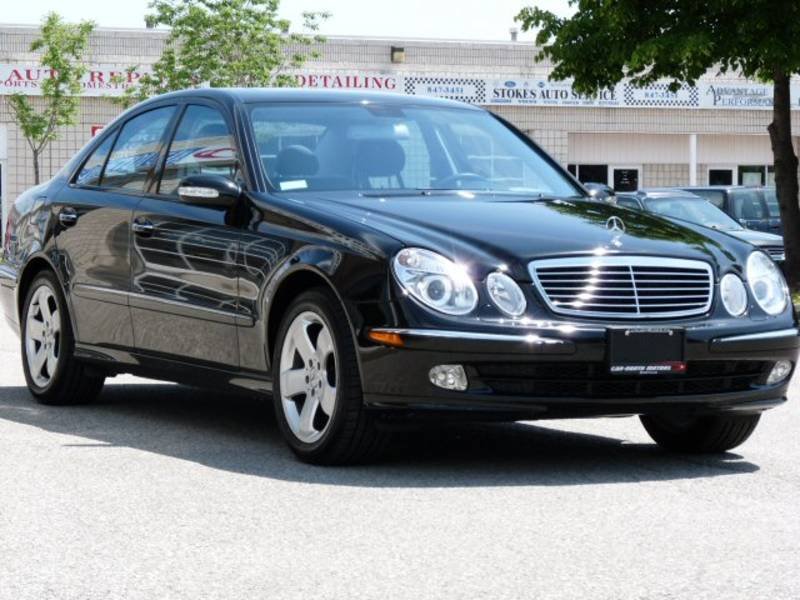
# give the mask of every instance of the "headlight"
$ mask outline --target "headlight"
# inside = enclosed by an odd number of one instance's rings
[[[519,286],[512,278],[505,274],[500,272],[493,272],[488,275],[486,282],[487,287],[490,297],[496,306],[506,315],[512,317],[519,317],[525,312],[526,306],[526,301],[523,293]]]
[[[723,305],[730,314],[735,317],[741,316],[745,311],[747,307],[747,295],[745,287],[741,279],[736,275],[729,273],[724,276],[720,283],[720,289]]]
[[[773,261],[763,252],[757,251],[750,254],[747,261],[746,271],[748,284],[753,295],[760,307],[767,313],[774,316],[783,312],[787,305],[789,296],[788,289],[782,274]]]
[[[406,292],[430,308],[451,315],[464,315],[472,311],[476,307],[478,299],[477,291],[466,270],[447,258],[425,249],[413,248],[405,248],[396,255],[393,262],[393,270],[398,280]]]

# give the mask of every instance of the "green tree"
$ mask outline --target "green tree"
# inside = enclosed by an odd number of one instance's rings
[[[49,144],[58,137],[58,128],[74,124],[78,110],[79,96],[82,91],[81,81],[86,69],[83,59],[94,24],[88,20],[77,24],[65,23],[57,13],[49,13],[43,21],[40,37],[31,44],[30,51],[41,53],[40,63],[43,68],[41,83],[41,101],[36,101],[19,93],[11,94],[9,101],[9,107],[32,153],[35,183],[40,184],[40,157]],[[37,109],[36,103],[43,105]]]
[[[800,73],[800,3],[795,0],[664,0],[657,2],[645,0],[570,0],[570,5],[578,9],[571,17],[561,17],[537,7],[524,8],[516,17],[524,30],[538,29],[537,42],[542,48],[536,59],[549,58],[555,63],[552,78],[559,80],[573,78],[576,91],[592,93],[628,78],[635,85],[643,85],[662,79],[670,80],[674,89],[682,83],[693,84],[711,68],[721,72],[737,72],[747,77],[772,82],[774,87],[773,116],[768,128],[773,151],[777,193],[785,234],[789,283],[793,290],[800,290],[800,208],[798,204],[798,160],[792,145],[790,102],[790,76]]]
[[[145,17],[148,27],[166,26],[171,29],[162,55],[150,72],[142,76],[123,98],[123,103],[128,104],[165,92],[201,86],[230,87],[293,86],[296,80],[284,70],[301,66],[312,52],[303,51],[314,43],[325,41],[316,33],[322,20],[329,18],[327,13],[304,13],[304,25],[309,34],[290,33],[290,21],[278,17],[279,0],[152,0],[148,6],[153,12]]]

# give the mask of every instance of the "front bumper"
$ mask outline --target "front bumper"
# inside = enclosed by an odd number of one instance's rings
[[[798,329],[731,331],[706,323],[686,328],[686,374],[652,376],[610,375],[607,362],[608,334],[606,327],[552,324],[517,332],[446,331],[433,329],[380,329],[371,331],[396,334],[402,341],[402,347],[361,344],[360,353],[365,401],[369,407],[413,410],[459,410],[512,413],[528,418],[552,418],[653,413],[678,410],[715,413],[732,411],[758,412],[785,402],[789,379],[774,385],[766,385],[766,377],[776,360],[797,361],[799,342]],[[469,388],[462,392],[441,389],[430,383],[428,374],[431,367],[442,364],[461,364],[469,377]]]

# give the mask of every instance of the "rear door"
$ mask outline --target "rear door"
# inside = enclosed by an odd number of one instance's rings
[[[131,307],[136,348],[142,351],[207,363],[238,367],[239,361],[236,321],[238,302],[238,287],[236,263],[241,231],[233,222],[235,210],[191,205],[181,202],[177,193],[180,181],[188,175],[212,173],[238,179],[239,165],[231,118],[224,107],[200,100],[184,106],[164,161],[161,174],[154,182],[149,195],[137,206],[133,221],[133,239]]]
[[[128,303],[131,264],[130,249],[130,228],[133,211],[143,195],[146,183],[150,177],[170,122],[176,111],[176,105],[157,107],[134,116],[118,127],[105,133],[68,185],[59,192],[53,203],[57,216],[56,245],[68,279],[78,341],[99,346],[133,348],[133,332]]]

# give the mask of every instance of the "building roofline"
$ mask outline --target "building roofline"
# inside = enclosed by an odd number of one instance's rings
[[[448,44],[468,44],[514,46],[536,47],[536,42],[521,40],[515,41],[498,39],[492,40],[461,38],[433,38],[406,36],[376,36],[349,34],[337,35],[325,34],[324,38],[334,41],[356,41],[425,43]],[[167,34],[169,30],[165,28],[129,27],[110,26],[96,26],[93,32],[125,32],[163,34]],[[0,23],[0,30],[7,29],[38,30],[41,26],[36,23]]]

